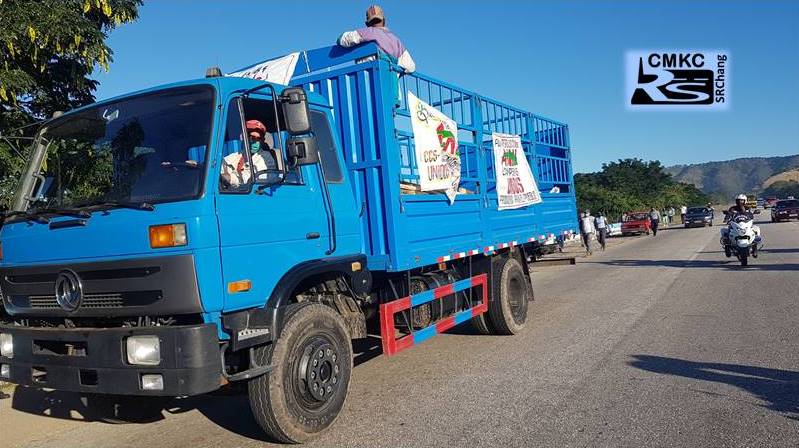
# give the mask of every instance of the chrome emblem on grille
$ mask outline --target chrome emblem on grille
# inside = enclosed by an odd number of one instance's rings
[[[82,284],[77,274],[73,270],[66,269],[59,272],[55,285],[55,295],[57,302],[61,308],[68,312],[73,312],[79,308],[83,299]]]

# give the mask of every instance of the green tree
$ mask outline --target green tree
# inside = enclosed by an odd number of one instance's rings
[[[106,43],[109,34],[116,26],[136,20],[141,0],[0,0],[0,137],[0,209],[8,208],[17,179],[24,163],[25,151],[35,130],[33,126],[19,129],[51,116],[55,111],[65,111],[93,102],[97,83],[91,76],[96,67],[108,70],[113,53]]]
[[[601,172],[575,175],[575,180],[578,208],[582,210],[603,211],[612,219],[618,219],[623,212],[648,209],[654,207],[660,209],[709,203],[709,198],[693,185],[675,182],[665,170],[659,161],[645,161],[638,159],[626,159],[603,164]]]

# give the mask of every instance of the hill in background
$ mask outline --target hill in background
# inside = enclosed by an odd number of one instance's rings
[[[746,158],[724,161],[666,167],[665,171],[673,176],[676,181],[692,184],[704,192],[723,198],[728,198],[739,193],[760,192],[770,185],[765,182],[773,177],[772,183],[779,180],[787,180],[791,176],[787,172],[799,169],[799,154],[791,156]]]

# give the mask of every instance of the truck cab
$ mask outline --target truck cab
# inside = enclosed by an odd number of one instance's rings
[[[7,214],[2,230],[1,285],[6,316],[0,330],[10,350],[1,357],[7,381],[79,392],[179,396],[208,392],[219,387],[223,371],[220,344],[231,340],[231,322],[248,318],[235,316],[237,310],[260,308],[263,321],[276,319],[280,298],[276,285],[287,272],[312,261],[359,253],[361,244],[355,225],[355,202],[330,123],[330,108],[320,96],[243,78],[210,78],[161,87],[94,104],[47,121],[39,131],[29,165],[21,180],[13,211]],[[254,149],[245,129],[246,120],[262,121],[273,143]],[[235,342],[267,340],[270,326],[234,338]],[[232,184],[221,175],[226,170],[246,174],[245,181]],[[225,167],[228,155],[240,153],[238,167]],[[255,172],[257,156],[268,160],[268,170]],[[230,316],[225,332],[222,314]]]

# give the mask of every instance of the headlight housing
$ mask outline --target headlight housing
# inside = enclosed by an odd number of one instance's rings
[[[0,356],[8,358],[13,358],[14,353],[13,346],[13,338],[11,334],[5,333],[0,333]]]
[[[158,336],[148,335],[142,335],[138,336],[129,336],[126,340],[126,350],[128,363],[132,365],[136,365],[155,366],[159,364],[161,360],[160,351],[160,342]]]

